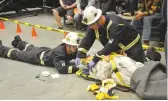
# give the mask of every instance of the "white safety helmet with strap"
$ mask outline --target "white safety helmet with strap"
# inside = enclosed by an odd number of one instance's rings
[[[102,11],[101,10],[96,8],[92,6],[88,6],[88,8],[87,6],[83,12],[83,18],[82,23],[86,25],[90,25],[94,23],[99,19],[102,14]]]
[[[78,46],[79,44],[80,39],[77,34],[78,33],[71,32],[69,33],[68,33],[62,41],[64,43],[68,44],[69,45]]]

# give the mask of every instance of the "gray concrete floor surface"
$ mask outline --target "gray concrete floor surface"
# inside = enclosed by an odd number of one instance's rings
[[[95,96],[91,92],[87,92],[86,89],[88,85],[93,83],[92,81],[88,81],[76,76],[75,74],[65,75],[61,75],[60,73],[60,78],[54,79],[50,77],[42,77],[41,79],[45,80],[46,81],[41,81],[41,80],[34,78],[43,71],[49,71],[52,73],[57,73],[56,69],[54,68],[47,67],[43,66],[39,66],[28,64],[29,63],[20,62],[8,59],[0,58],[0,99],[11,100],[11,99],[18,100],[22,99],[23,100],[33,100],[31,99],[38,100],[72,100],[95,100]],[[31,36],[32,27],[27,26],[23,25],[20,25],[22,30],[21,38],[26,41],[36,46],[47,46],[53,48],[60,44],[62,39],[63,39],[63,34],[58,33],[60,32],[56,32],[48,31],[43,29],[35,28],[38,35],[38,37],[34,39]],[[15,18],[20,21],[27,22],[34,24],[36,24],[48,26],[55,28],[56,26],[53,16],[44,14],[41,14],[37,16],[27,16]],[[8,21],[7,21],[5,22],[4,22],[6,29],[0,31],[0,38],[5,46],[12,47],[11,42],[16,34],[16,24]],[[118,91],[116,91],[116,95],[118,95],[120,100],[139,99],[140,99],[135,93],[131,92],[127,93]],[[91,49],[91,50],[96,51],[100,49],[102,49],[102,45],[96,41]],[[74,31],[74,29],[72,28],[64,27],[65,29]]]

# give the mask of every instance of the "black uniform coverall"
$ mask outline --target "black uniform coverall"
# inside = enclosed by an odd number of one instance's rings
[[[79,69],[77,68],[76,68],[75,64],[73,65],[68,62],[76,57],[76,53],[75,53],[71,55],[67,55],[66,52],[65,44],[64,43],[59,45],[55,48],[53,49],[45,47],[34,47],[33,45],[29,44],[29,45],[25,51],[23,51],[28,43],[27,43],[24,41],[20,41],[18,44],[18,49],[20,50],[12,50],[10,56],[8,56],[10,48],[0,45],[0,57],[9,58],[15,60],[31,63],[31,64],[42,65],[42,64],[41,63],[40,57],[41,53],[45,51],[44,55],[42,59],[44,62],[44,64],[43,65],[48,66],[54,67],[55,66],[59,73],[63,74],[74,73]],[[69,72],[70,67],[71,69]]]
[[[97,39],[99,40],[104,47],[102,50],[98,51],[96,55],[94,56],[93,60],[96,64],[101,58],[99,57],[102,55],[108,55],[112,52],[117,52],[115,51],[121,50],[121,49],[118,44],[121,43],[125,46],[126,46],[134,40],[136,39],[139,34],[138,33],[135,29],[124,20],[116,15],[114,14],[111,16],[105,16],[106,20],[105,25],[99,28],[98,30],[99,34],[98,38],[96,38],[95,30],[88,28],[85,37],[82,39],[78,49],[77,58],[83,58],[86,56],[86,52],[90,49],[93,44],[95,40],[96,39]],[[127,52],[127,56],[135,60],[136,61],[144,63],[144,53],[141,42],[141,38],[139,38],[139,39],[132,47],[125,51],[126,54]],[[110,21],[112,21],[112,23],[107,31],[107,27]],[[83,51],[84,49],[85,51],[85,52]],[[107,32],[108,31],[108,34]]]

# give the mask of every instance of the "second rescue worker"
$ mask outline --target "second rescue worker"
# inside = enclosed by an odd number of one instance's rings
[[[88,65],[89,69],[93,68],[96,63],[100,60],[102,55],[108,55],[112,52],[116,52],[120,50],[124,51],[127,55],[129,57],[135,60],[135,61],[144,63],[145,58],[144,56],[144,52],[143,50],[140,36],[136,30],[124,20],[116,15],[107,16],[103,16],[101,10],[96,8],[92,6],[90,6],[86,8],[83,13],[83,19],[82,23],[86,24],[89,27],[85,36],[82,40],[79,46],[77,54],[77,57],[75,61],[77,66],[78,65],[80,64],[80,59],[85,57],[87,55],[86,54],[93,44],[95,40],[95,39],[99,40],[104,47],[103,49],[97,52],[92,61],[90,61]]]

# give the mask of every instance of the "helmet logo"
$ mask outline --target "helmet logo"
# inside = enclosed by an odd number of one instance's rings
[[[96,18],[97,14],[97,13],[95,13],[94,15]]]
[[[83,20],[86,24],[88,22],[87,18],[84,18]]]
[[[66,41],[70,42],[70,38],[68,37],[66,37]]]

